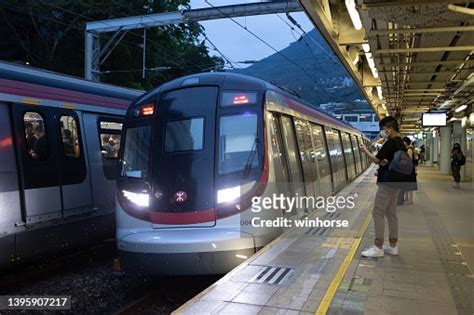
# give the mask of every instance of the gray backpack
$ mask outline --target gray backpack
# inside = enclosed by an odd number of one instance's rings
[[[393,173],[398,173],[401,175],[410,175],[413,173],[414,169],[414,165],[412,160],[408,155],[406,151],[402,150],[399,150],[394,153],[394,157],[392,161],[390,163],[388,167],[389,171]]]

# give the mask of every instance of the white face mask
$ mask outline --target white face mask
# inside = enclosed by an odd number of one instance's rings
[[[387,140],[388,136],[388,134],[387,136],[384,130],[381,130],[379,133],[379,137],[384,138],[382,139]]]

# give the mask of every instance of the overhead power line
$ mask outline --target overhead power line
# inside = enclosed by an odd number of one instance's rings
[[[289,62],[298,68],[309,78],[319,87],[322,92],[326,94],[327,97],[334,97],[327,92],[325,88],[321,86],[321,84],[314,79],[312,77],[304,68],[282,53],[266,41],[252,31],[247,27],[243,25],[230,16],[228,15],[217,7],[212,4],[207,0],[204,1],[210,6],[218,11],[229,19],[237,25],[249,33],[256,38],[261,42],[271,49],[284,58]]]

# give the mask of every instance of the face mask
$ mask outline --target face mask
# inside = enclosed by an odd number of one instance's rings
[[[389,138],[388,137],[385,132],[386,131],[381,130],[379,133],[379,136],[385,140]]]

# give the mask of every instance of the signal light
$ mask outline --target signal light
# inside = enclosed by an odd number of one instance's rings
[[[247,96],[246,95],[242,95],[240,96],[235,96],[233,100],[233,104],[245,104],[249,103],[249,100]]]
[[[154,104],[147,104],[142,106],[141,105],[140,112],[140,116],[150,116],[154,114],[154,108],[155,110]]]

